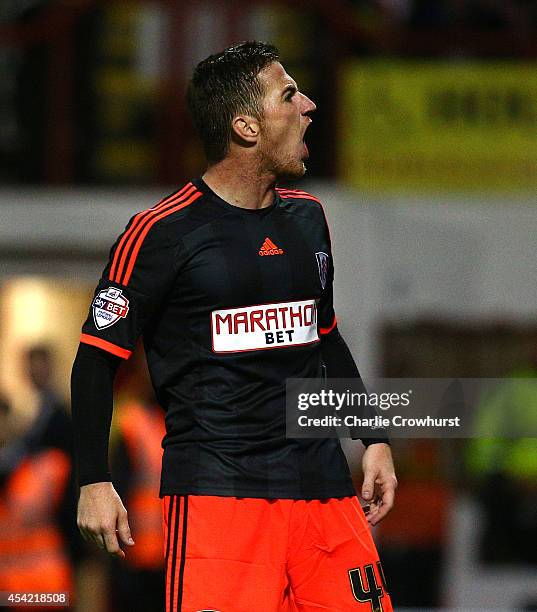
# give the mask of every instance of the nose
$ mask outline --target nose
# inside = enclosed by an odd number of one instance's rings
[[[301,94],[303,99],[302,100],[302,107],[301,114],[303,115],[307,115],[314,112],[317,108],[314,102],[304,94]]]

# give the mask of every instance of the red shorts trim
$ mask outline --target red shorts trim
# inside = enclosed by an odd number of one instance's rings
[[[165,558],[166,586],[165,596],[166,600],[166,612],[182,610],[185,559],[188,511],[188,496],[169,496],[163,499]]]
[[[353,497],[312,500],[265,499],[191,495],[165,497],[163,501],[164,532],[166,567],[166,612],[197,612],[208,610],[223,612],[312,612],[320,610],[392,612],[392,606],[380,560],[366,519],[357,499]]]

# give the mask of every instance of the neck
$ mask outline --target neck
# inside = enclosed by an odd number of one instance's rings
[[[243,208],[259,209],[270,206],[273,201],[276,178],[274,174],[261,171],[258,165],[250,160],[241,161],[227,156],[225,159],[208,167],[202,178],[205,182],[217,195],[230,204]]]

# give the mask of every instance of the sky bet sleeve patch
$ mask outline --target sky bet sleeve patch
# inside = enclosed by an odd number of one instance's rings
[[[110,327],[116,323],[121,319],[126,317],[129,311],[129,300],[122,294],[122,290],[114,287],[109,288],[99,291],[95,297],[92,304],[93,316],[94,323],[99,330]]]

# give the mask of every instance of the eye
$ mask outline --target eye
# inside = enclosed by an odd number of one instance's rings
[[[297,90],[295,88],[291,88],[285,93],[284,100],[287,101],[291,101]]]

